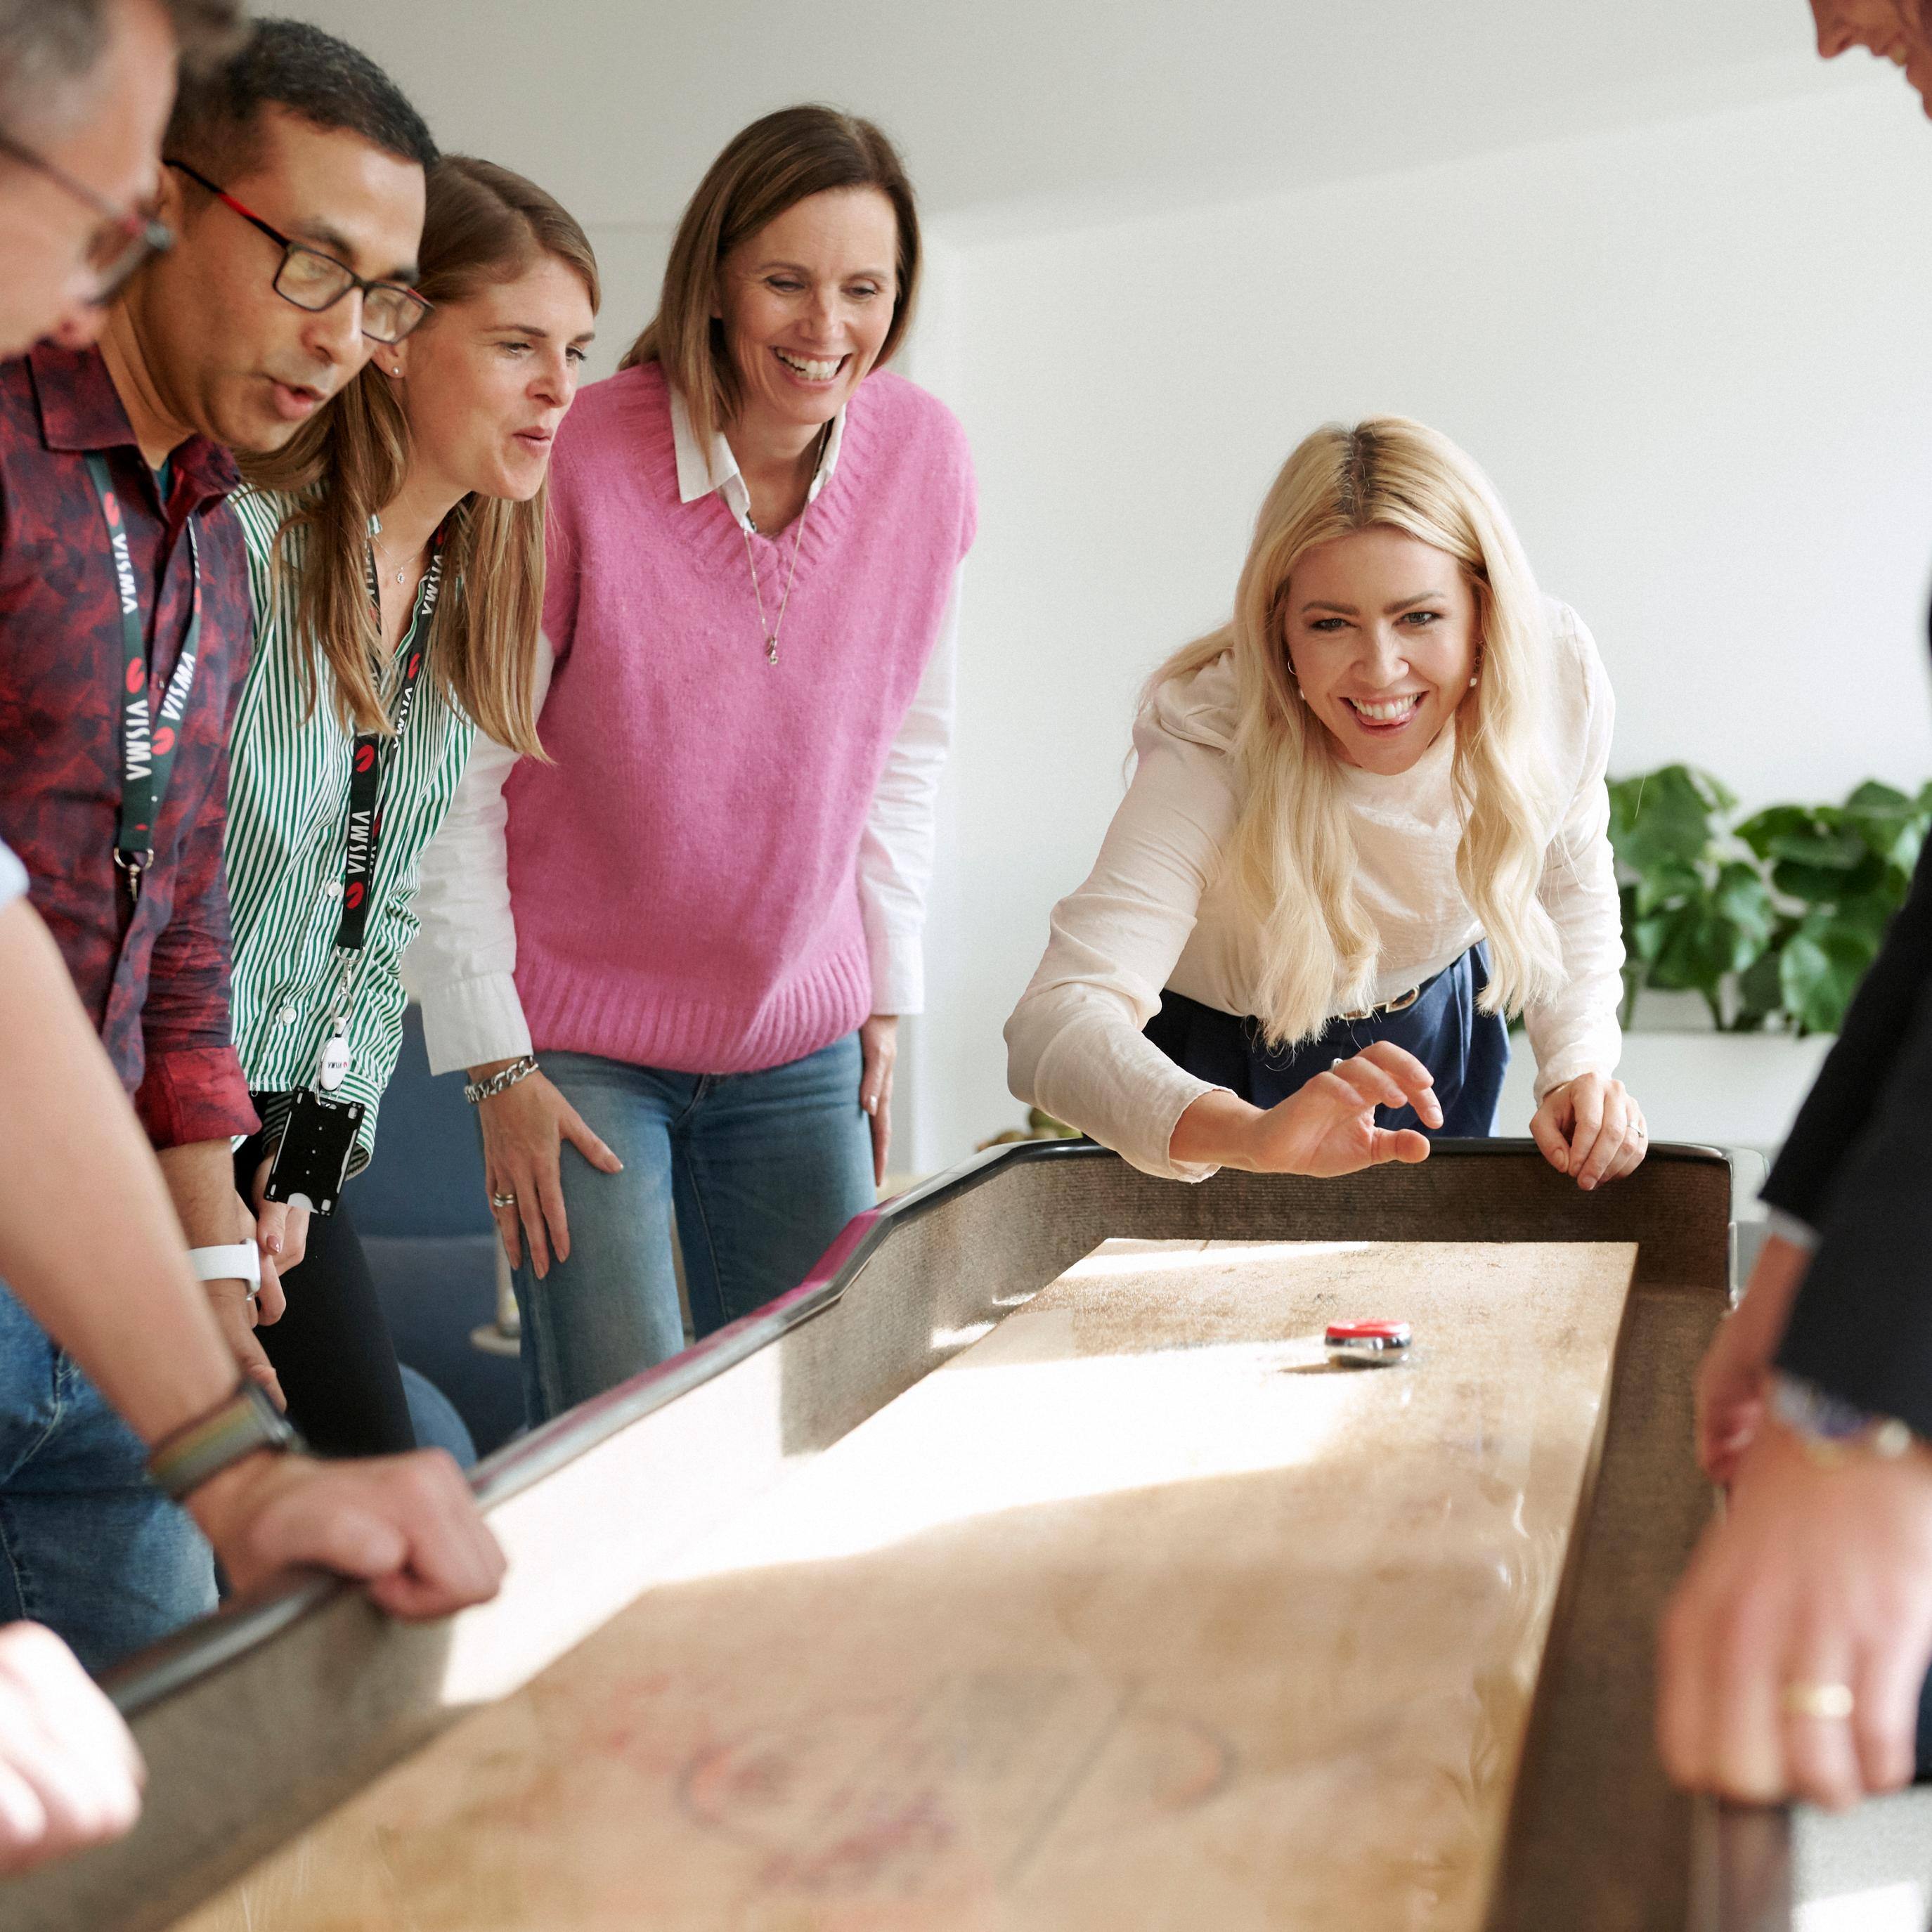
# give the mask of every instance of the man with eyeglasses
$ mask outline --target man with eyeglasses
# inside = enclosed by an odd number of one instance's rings
[[[494,1592],[502,1562],[453,1463],[435,1454],[328,1465],[298,1454],[263,1390],[273,1378],[251,1335],[254,1227],[233,1190],[230,1137],[256,1124],[230,1034],[227,912],[221,868],[226,743],[252,626],[230,451],[273,449],[425,310],[411,291],[431,140],[407,100],[364,56],[311,26],[271,20],[218,70],[187,80],[165,135],[170,169],[146,176],[154,201],[136,216],[172,233],[123,228],[120,256],[99,224],[82,250],[101,284],[148,249],[98,324],[70,304],[48,342],[0,368],[0,843],[23,860],[34,902],[148,1136],[206,1286],[207,1302],[179,1298],[188,1263],[176,1250],[173,1278],[136,1281],[122,1212],[91,1215],[49,1150],[96,1127],[94,1171],[138,1177],[145,1166],[111,1144],[122,1111],[104,1064],[72,1054],[74,1120],[0,1124],[11,1148],[0,1193],[40,1176],[47,1214],[37,1229],[0,1211],[0,1265],[37,1286],[82,1262],[102,1270],[100,1296],[66,1310],[70,1343],[101,1381],[85,1380],[8,1292],[0,1295],[0,1621],[34,1614],[97,1670],[213,1605],[210,1540],[238,1585],[302,1562],[368,1578],[376,1601],[399,1616],[437,1616]],[[81,202],[119,187],[43,135],[6,125],[10,164]],[[0,963],[28,976],[47,935],[16,903],[21,872],[0,863]],[[0,1050],[10,1071],[46,1070],[54,1043],[0,1013]],[[4,1865],[8,1688],[0,1667],[0,1865]],[[158,0],[100,0],[108,10],[168,18]]]
[[[0,1534],[9,1581],[0,1626],[0,1875],[118,1836],[139,1811],[141,1763],[124,1725],[59,1639],[25,1612],[63,1618],[92,1592],[110,1612],[94,1634],[110,1640],[116,1603],[131,1595],[157,1623],[206,1600],[207,1565],[176,1513],[140,1482],[145,1444],[239,1586],[294,1564],[319,1564],[368,1579],[376,1600],[399,1615],[436,1614],[494,1591],[502,1562],[453,1466],[426,1457],[338,1466],[287,1453],[234,1440],[235,1347],[255,1354],[236,1298],[226,1340],[194,1278],[156,1164],[46,924],[26,902],[27,874],[3,842],[0,847],[0,1268],[65,1352],[56,1352],[8,1294],[0,1357]],[[158,217],[157,161],[180,59],[192,69],[230,52],[241,38],[240,0],[0,0],[0,356],[50,336],[77,352],[99,335],[111,297],[173,236]],[[62,616],[9,597],[0,614],[8,648],[30,658],[35,638],[10,620]],[[33,503],[6,502],[8,544],[45,540]],[[56,876],[87,870],[87,855],[62,851],[51,836]],[[192,1591],[172,1589],[167,1551],[187,1553]],[[66,778],[86,767],[85,742],[57,746]],[[50,381],[44,401],[59,415],[59,384]]]

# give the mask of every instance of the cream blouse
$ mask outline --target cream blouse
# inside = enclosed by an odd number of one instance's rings
[[[1256,1011],[1257,936],[1239,913],[1219,862],[1239,807],[1231,750],[1237,721],[1234,667],[1226,655],[1184,682],[1162,687],[1136,723],[1136,772],[1087,880],[1054,908],[1047,952],[1005,1029],[1012,1090],[1159,1176],[1200,1180],[1214,1168],[1170,1160],[1168,1147],[1181,1114],[1214,1084],[1183,1070],[1142,1036],[1166,988],[1236,1016]],[[1574,612],[1552,600],[1546,604],[1553,660],[1546,752],[1558,780],[1560,817],[1550,827],[1539,895],[1558,933],[1567,977],[1557,994],[1525,1011],[1526,1028],[1538,1063],[1537,1096],[1585,1072],[1611,1073],[1620,1056],[1622,943],[1605,784],[1615,706],[1594,641]],[[1382,942],[1372,1002],[1389,1000],[1452,964],[1484,935],[1455,875],[1460,824],[1451,792],[1454,722],[1411,770],[1392,778],[1350,768],[1343,777],[1358,855],[1357,890]],[[1332,1013],[1354,1004],[1338,988]]]

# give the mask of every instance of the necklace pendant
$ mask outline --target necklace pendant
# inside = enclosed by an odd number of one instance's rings
[[[767,638],[767,659],[769,665],[776,667],[778,662],[778,642],[775,635]]]

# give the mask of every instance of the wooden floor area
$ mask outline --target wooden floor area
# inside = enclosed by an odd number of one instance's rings
[[[1628,1244],[1108,1244],[691,1552],[679,1572],[505,1702],[468,1718],[194,1916],[181,1932],[632,1932],[643,1926],[700,1932],[1117,1932],[1121,1928],[1474,1930],[1481,1918],[1571,1526],[1584,1489],[1636,1250]],[[1413,1359],[1390,1370],[1331,1368],[1319,1339],[1329,1321],[1382,1316],[1412,1322]],[[622,1537],[622,1523],[591,1521],[584,1536]]]

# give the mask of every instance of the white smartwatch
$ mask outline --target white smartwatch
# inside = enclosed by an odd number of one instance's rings
[[[254,1301],[259,1294],[261,1282],[260,1254],[256,1244],[251,1240],[232,1244],[190,1248],[188,1254],[196,1279],[203,1282],[228,1279],[241,1279],[247,1286],[248,1300]]]

